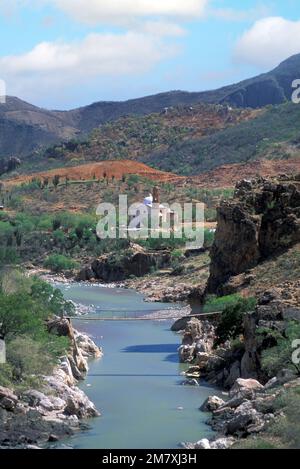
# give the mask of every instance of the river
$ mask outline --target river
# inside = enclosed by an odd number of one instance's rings
[[[195,441],[212,436],[211,430],[205,423],[209,415],[199,411],[199,407],[214,391],[203,383],[200,387],[182,385],[183,377],[179,374],[187,367],[178,363],[177,350],[181,341],[181,336],[170,331],[171,321],[135,321],[131,322],[87,321],[83,318],[74,322],[76,328],[91,335],[97,344],[104,349],[104,358],[91,362],[88,377],[81,387],[101,412],[101,417],[88,421],[90,429],[77,435],[64,443],[78,449],[175,449],[184,441]],[[140,316],[161,310],[170,309],[170,305],[144,302],[143,297],[134,291],[116,288],[105,288],[98,285],[73,284],[69,285],[59,285],[65,296],[85,308],[89,307],[88,317],[107,317],[127,314]]]

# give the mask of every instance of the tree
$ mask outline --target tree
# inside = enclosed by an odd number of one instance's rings
[[[57,185],[58,187],[60,180],[60,176],[58,175],[56,175],[54,176],[52,181],[55,188],[56,189],[57,189]]]
[[[20,282],[20,288],[15,290],[11,289],[12,293],[6,294],[2,286],[0,293],[0,335],[6,338],[27,334],[33,337],[40,336],[45,329],[45,320],[54,315],[64,316],[65,315],[69,316],[74,315],[74,305],[70,302],[65,300],[60,290],[54,288],[49,284],[37,278],[30,279],[31,285],[28,286],[28,282]]]
[[[256,303],[256,298],[242,298],[237,300],[236,304],[232,304],[225,308],[222,314],[220,322],[216,330],[217,339],[216,341],[216,345],[220,345],[224,343],[228,340],[234,339],[243,333],[243,322],[245,313],[249,312],[254,310]]]
[[[33,302],[29,295],[23,292],[20,292],[8,295],[0,294],[0,335],[5,338],[19,334],[23,334],[27,333],[34,334],[34,332],[41,328],[43,324],[43,320],[42,315],[35,314]]]

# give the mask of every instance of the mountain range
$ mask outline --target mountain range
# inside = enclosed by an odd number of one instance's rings
[[[59,142],[82,138],[94,129],[105,123],[116,120],[124,116],[142,116],[161,112],[166,108],[177,106],[191,106],[197,103],[220,104],[243,108],[259,108],[269,105],[276,105],[290,100],[293,89],[291,85],[294,79],[300,78],[300,54],[288,58],[272,71],[244,81],[212,91],[196,92],[174,91],[122,102],[99,102],[70,111],[46,110],[27,103],[15,97],[7,97],[6,104],[0,105],[0,158],[13,156],[24,157],[50,145]]]

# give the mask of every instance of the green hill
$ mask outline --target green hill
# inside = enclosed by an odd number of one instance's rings
[[[263,158],[274,159],[283,159],[300,155],[300,106],[292,103],[287,103],[282,105],[269,108],[255,118],[220,131],[210,136],[199,139],[194,139],[172,146],[166,151],[145,156],[142,161],[157,168],[178,173],[184,175],[192,175],[213,169],[221,165],[251,161]]]

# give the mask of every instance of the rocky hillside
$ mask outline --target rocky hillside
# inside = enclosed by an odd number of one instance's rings
[[[298,124],[300,116],[300,106],[290,103],[280,105],[269,108],[257,115],[255,119],[248,120],[201,138],[192,138],[187,141],[179,142],[172,145],[167,151],[153,152],[140,159],[146,163],[166,171],[171,169],[179,174],[194,175],[213,169],[225,164],[233,164],[245,162],[250,162],[262,159],[278,160],[299,157],[299,129]]]
[[[293,80],[299,78],[300,58],[300,53],[286,60],[273,70],[268,73],[228,86],[216,90],[192,93],[181,91],[173,91],[169,92],[123,102],[99,102],[86,107],[63,113],[57,111],[56,115],[63,118],[67,125],[78,128],[82,131],[87,132],[105,122],[115,120],[122,116],[128,115],[137,115],[141,116],[156,112],[160,112],[166,107],[171,107],[181,105],[193,105],[200,102],[210,104],[228,104],[235,107],[252,108],[258,108],[263,107],[269,104],[280,104],[287,100],[290,100],[292,92],[291,84]]]
[[[228,188],[235,187],[237,182],[243,179],[250,179],[254,177],[261,177],[266,178],[275,177],[281,174],[292,175],[299,173],[300,159],[296,157],[296,158],[272,160],[263,159],[244,163],[231,164],[220,166],[211,171],[205,172],[193,177],[187,178],[197,186],[205,188]]]
[[[214,292],[221,291],[224,285],[230,278],[248,270],[269,258],[280,254],[300,242],[300,180],[299,176],[289,178],[282,176],[281,180],[267,180],[261,179],[241,181],[237,186],[234,200],[222,202],[218,210],[218,226],[214,243],[211,254],[211,273],[208,285],[208,292]]]
[[[270,104],[275,105],[290,99],[292,90],[291,82],[299,76],[300,54],[285,61],[272,71],[251,79],[213,91],[194,93],[179,91],[174,91],[122,102],[98,102],[88,106],[68,111],[51,111],[39,108],[12,97],[8,97],[7,104],[0,106],[0,155],[6,157],[14,155],[22,157],[39,150],[52,143],[56,143],[86,134],[103,124],[113,121],[125,116],[142,116],[161,112],[166,108],[181,106],[192,106],[198,103],[215,104],[222,104],[245,108],[259,108]]]
[[[213,134],[219,131],[256,117],[262,111],[256,111],[236,109],[229,109],[228,106],[198,104],[194,106],[181,106],[166,108],[163,112],[151,114],[143,117],[129,116],[123,117],[113,122],[106,123],[93,130],[88,138],[80,142],[72,142],[51,146],[39,157],[41,162],[46,166],[54,159],[65,164],[69,162],[88,161],[119,160],[128,159],[139,160],[146,155],[151,155],[156,152],[167,151],[173,145],[193,139],[202,138]]]

